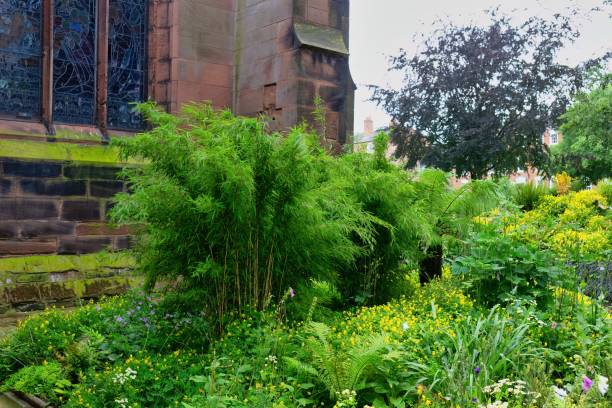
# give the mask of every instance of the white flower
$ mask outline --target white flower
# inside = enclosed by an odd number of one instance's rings
[[[492,403],[487,405],[486,408],[507,408],[508,406],[508,402],[504,402],[498,401],[497,400]]]
[[[409,326],[407,322],[403,322],[402,324],[402,328],[405,332],[406,331],[409,329]]]
[[[114,383],[118,383],[122,385],[129,379],[134,380],[136,377],[137,371],[134,370],[128,367],[129,368],[126,368],[125,372],[121,372],[114,375],[113,380]]]
[[[559,388],[555,386],[552,386],[554,392],[556,397],[560,400],[562,401],[566,398],[568,394],[566,390],[562,388]]]
[[[608,384],[608,378],[604,376],[599,375],[597,378],[597,385],[598,389],[603,396],[607,393],[609,385]]]
[[[126,408],[128,403],[128,400],[125,398],[121,398],[123,399],[116,399],[115,402],[122,408]]]

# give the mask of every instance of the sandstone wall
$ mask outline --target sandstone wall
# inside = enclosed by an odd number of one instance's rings
[[[117,193],[125,190],[124,182],[116,179],[121,167],[117,166],[84,164],[72,162],[36,161],[21,160],[9,158],[0,158],[0,257],[20,255],[58,253],[56,254],[79,254],[97,252],[105,249],[118,250],[125,249],[130,245],[127,228],[111,229],[106,224],[108,211],[112,206],[111,198]]]
[[[52,306],[73,306],[89,299],[97,299],[104,295],[114,295],[125,292],[129,287],[139,284],[140,280],[131,276],[134,261],[126,254],[99,253],[87,255],[41,255],[0,259],[0,314],[13,311],[20,312],[39,310]]]

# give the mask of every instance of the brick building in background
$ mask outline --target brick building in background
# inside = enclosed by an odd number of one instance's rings
[[[0,5],[0,258],[45,254],[67,256],[122,249],[129,245],[128,230],[107,228],[106,222],[113,195],[126,187],[115,177],[121,167],[139,163],[121,163],[114,150],[102,144],[111,136],[125,137],[144,128],[144,122],[132,111],[131,102],[152,100],[174,114],[186,103],[208,101],[216,108],[226,108],[240,115],[268,115],[271,129],[281,130],[312,119],[314,97],[319,94],[326,106],[326,135],[340,148],[352,132],[354,84],[348,69],[349,0],[1,0]],[[0,286],[6,272],[0,264]]]
[[[374,139],[377,133],[381,131],[388,131],[389,128],[385,128],[375,131],[373,120],[368,116],[364,121],[364,133],[354,134],[353,151],[370,153],[374,153]],[[552,181],[544,178],[535,168],[530,167],[525,170],[520,169],[513,173],[508,175],[509,181],[516,184],[531,183],[537,184],[544,183],[549,186],[552,186]],[[553,129],[547,129],[542,136],[542,143],[549,148],[561,142],[563,137],[560,133]],[[469,177],[451,177],[451,184],[455,187],[459,187],[471,181]],[[392,157],[395,150],[395,146],[390,144],[386,153],[387,157],[401,164],[401,160],[397,160]],[[425,168],[418,163],[417,168],[421,169]]]

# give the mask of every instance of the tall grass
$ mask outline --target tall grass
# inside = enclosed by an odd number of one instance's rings
[[[517,184],[512,187],[511,196],[515,204],[517,204],[524,211],[529,211],[534,209],[545,195],[551,195],[550,189],[543,185],[530,182],[525,184]]]

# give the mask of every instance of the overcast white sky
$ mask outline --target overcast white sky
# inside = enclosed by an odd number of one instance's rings
[[[366,84],[391,85],[397,89],[401,84],[401,76],[387,72],[388,64],[388,56],[397,54],[400,48],[415,50],[413,39],[416,34],[430,32],[434,21],[440,18],[447,18],[458,24],[473,21],[488,21],[483,10],[499,6],[502,11],[520,18],[532,15],[548,17],[556,13],[566,14],[568,6],[575,6],[584,11],[603,4],[603,0],[350,0],[351,11],[350,58],[351,72],[358,87],[355,99],[355,133],[363,132],[363,122],[366,116],[372,116],[376,128],[387,125],[389,120],[387,115],[373,103],[365,101],[371,96],[371,92],[366,88]],[[562,59],[573,63],[601,54],[606,50],[612,49],[612,21],[609,17],[612,7],[608,5],[605,12],[596,13],[592,19],[580,19],[581,37],[568,49],[563,52]]]

